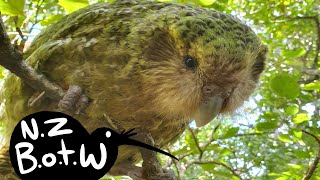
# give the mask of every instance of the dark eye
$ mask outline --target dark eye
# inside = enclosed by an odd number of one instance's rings
[[[197,66],[197,61],[193,58],[189,56],[188,56],[186,57],[185,58],[185,63],[188,68],[193,69]]]

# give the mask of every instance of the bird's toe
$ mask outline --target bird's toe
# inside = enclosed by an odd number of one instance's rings
[[[83,91],[81,87],[74,85],[70,85],[70,86],[66,94],[63,98],[59,103],[58,106],[60,110],[68,112],[73,112],[76,114],[80,114],[87,106],[89,102],[89,98],[84,94],[83,95]]]
[[[156,174],[158,175],[154,175],[149,178],[152,180],[177,180],[177,179],[173,171],[169,170],[163,169],[163,172],[161,173]]]

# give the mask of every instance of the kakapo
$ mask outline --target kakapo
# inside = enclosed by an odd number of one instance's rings
[[[81,114],[76,117],[89,132],[101,127],[108,127],[119,131],[135,128],[144,130],[150,133],[157,147],[164,148],[177,139],[183,132],[189,123],[194,119],[198,127],[203,126],[210,122],[216,115],[231,112],[241,105],[250,95],[254,91],[264,67],[267,49],[251,28],[233,16],[210,9],[166,2],[157,2],[142,0],[118,0],[113,2],[95,4],[79,10],[68,15],[44,29],[34,40],[24,55],[24,59],[38,72],[44,75],[50,80],[66,90],[72,85],[81,88],[84,95],[89,98],[89,104]],[[9,136],[17,122],[28,114],[45,110],[56,110],[59,103],[45,98],[32,106],[28,106],[28,101],[38,92],[14,75],[10,74],[7,78],[3,89],[2,98],[5,99],[3,119]],[[140,160],[141,156],[139,150],[133,147],[120,147],[118,159],[109,174],[126,175],[151,179],[142,174],[142,169],[131,165]],[[0,161],[0,174],[8,177],[13,177],[14,171],[10,169],[7,155],[2,155]],[[158,175],[159,179],[166,176]]]

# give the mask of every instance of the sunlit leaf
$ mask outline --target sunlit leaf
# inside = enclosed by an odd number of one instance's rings
[[[303,138],[302,137],[302,133],[303,134],[301,130],[297,129],[293,129],[292,131],[294,136],[299,139]]]
[[[211,5],[216,1],[214,0],[199,0],[202,5],[207,6]]]
[[[276,178],[276,180],[286,180],[290,179],[286,176],[284,176]]]
[[[23,0],[0,0],[0,11],[2,14],[6,14],[14,16],[24,16],[24,7],[25,1]]]
[[[4,77],[3,71],[4,73],[4,69],[1,65],[0,68],[0,79],[3,79]]]
[[[60,5],[64,8],[65,8],[68,13],[74,12],[75,11],[81,8],[88,6],[89,4],[88,0],[59,0],[59,5]]]
[[[232,153],[232,151],[226,148],[225,148],[219,153],[224,156],[228,155]]]
[[[282,53],[282,55],[290,58],[295,58],[303,56],[306,52],[306,50],[304,49],[297,49],[295,50],[289,50],[291,51],[287,50],[284,50]]]
[[[303,90],[313,90],[320,91],[320,82],[318,79],[318,81],[307,84],[302,87]]]
[[[299,113],[301,114],[298,114],[294,117],[292,119],[293,122],[297,124],[307,121],[309,121],[311,119],[308,115],[304,113]]]
[[[290,136],[287,134],[282,134],[278,136],[278,139],[283,142],[291,142]]]
[[[299,165],[295,164],[288,164],[289,167],[293,169],[301,169],[303,168]]]
[[[41,25],[43,26],[47,26],[51,24],[56,21],[60,20],[63,16],[62,14],[55,14],[57,15],[52,15],[41,21],[40,22]]]

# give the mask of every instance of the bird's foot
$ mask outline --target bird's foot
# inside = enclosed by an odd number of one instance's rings
[[[89,102],[89,98],[84,94],[83,95],[83,91],[81,87],[74,85],[70,85],[68,90],[64,97],[63,98],[58,104],[59,110],[69,112],[73,112],[77,115],[79,114],[88,106]]]
[[[110,175],[117,176],[121,176],[125,175],[128,176],[134,180],[145,180],[145,178],[143,176],[143,171],[142,167],[134,166],[136,165],[131,164],[131,162],[124,161],[124,162],[118,164],[112,167],[112,169],[108,172]]]
[[[143,166],[143,174],[145,178],[145,179],[150,180],[177,180],[177,179],[173,171],[164,169],[159,166],[154,164],[152,165],[149,164],[149,166]]]
[[[143,148],[139,148],[143,161],[143,171],[144,177],[149,180],[175,180],[176,178],[173,172],[168,171],[162,168],[160,163],[157,157],[156,152],[148,150]],[[152,137],[151,133],[150,133],[145,130],[139,130],[136,138],[140,141],[150,145],[155,146],[153,137]]]
[[[127,175],[131,178],[133,179],[131,180],[145,180],[147,179],[143,178],[142,173],[142,171],[138,172],[134,171],[130,171],[132,172],[128,172]]]
[[[140,167],[136,166],[132,164],[129,162],[123,162],[121,163],[116,165],[112,167],[112,169],[108,172],[110,175],[117,176],[124,176],[122,175],[128,176],[134,180],[176,180],[176,178],[173,172],[169,170],[163,169],[160,170],[162,171],[154,174],[146,173],[145,170],[147,169]]]
[[[163,172],[161,172],[155,175],[153,175],[148,179],[155,180],[177,180],[177,179],[173,171],[164,169],[163,170],[162,168]]]

